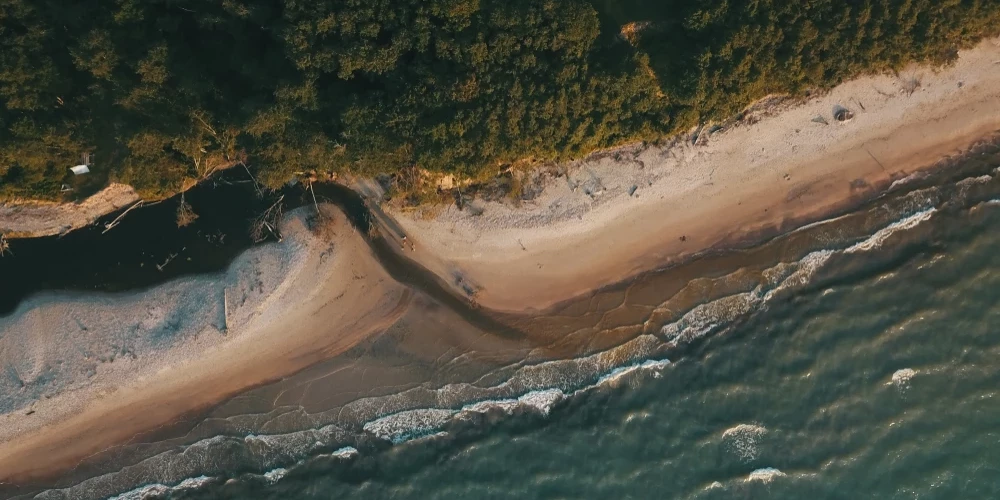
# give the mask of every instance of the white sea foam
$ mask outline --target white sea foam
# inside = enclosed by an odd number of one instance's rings
[[[655,376],[659,377],[659,371],[671,363],[667,358],[661,360],[648,360],[627,366],[616,368],[609,373],[600,377],[595,385],[596,386],[607,384],[614,384],[621,380],[628,375],[639,371],[648,370],[654,370]]]
[[[786,276],[772,289],[765,293],[762,298],[762,302],[768,302],[777,293],[792,287],[803,286],[809,283],[813,278],[818,270],[824,266],[834,253],[832,250],[820,250],[808,254],[798,261],[795,266],[793,272]]]
[[[112,497],[107,500],[142,500],[162,497],[172,492],[198,488],[214,479],[205,475],[192,478],[188,478],[173,486],[157,484],[146,485]]]
[[[328,425],[315,429],[309,429],[281,434],[248,434],[243,440],[248,449],[258,455],[269,457],[273,459],[281,457],[287,460],[305,455],[331,442],[343,441],[347,437],[348,433],[337,425]]]
[[[288,470],[284,468],[277,468],[269,471],[263,474],[263,476],[268,483],[273,484],[277,482],[283,478],[288,472]]]
[[[901,391],[909,388],[911,379],[916,375],[916,371],[909,368],[904,368],[894,372],[888,385],[892,385],[898,387]]]
[[[718,481],[715,481],[705,488],[706,490],[710,490],[723,489],[724,487],[722,483]]]
[[[763,483],[771,483],[775,478],[787,476],[786,474],[775,468],[768,467],[755,470],[749,474],[745,481],[749,482],[754,481],[759,481]]]
[[[901,186],[926,177],[926,174],[921,172],[916,172],[905,177],[892,182],[889,187],[890,191],[899,186]]]
[[[989,182],[993,180],[992,176],[987,174],[976,177],[962,179],[955,184],[963,187],[969,185],[976,184],[980,184]]]
[[[687,313],[678,321],[665,325],[660,331],[672,345],[687,343],[713,332],[732,321],[749,312],[760,303],[762,297],[754,292],[746,292],[725,297],[696,307]]]
[[[433,433],[442,426],[453,416],[459,412],[455,410],[434,408],[425,408],[405,411],[383,417],[367,423],[363,427],[364,431],[369,432],[380,438],[385,439],[397,444]]]
[[[865,252],[880,248],[883,243],[893,234],[899,231],[911,229],[928,220],[935,214],[937,208],[928,208],[888,225],[875,233],[865,240],[848,248],[843,252],[850,253]]]
[[[557,388],[532,391],[517,398],[489,400],[478,402],[463,406],[460,411],[465,412],[485,413],[492,410],[500,410],[510,414],[519,408],[529,407],[547,416],[551,410],[552,406],[565,398],[567,394]],[[612,369],[609,373],[603,375],[593,384],[587,385],[574,391],[571,395],[578,395],[598,387],[606,385],[613,385],[628,375],[636,372],[651,370],[657,373],[671,363],[668,359],[661,360],[647,360]]]
[[[358,455],[359,453],[357,449],[348,445],[337,450],[330,454],[333,457],[343,459],[349,459],[354,457]]]
[[[376,419],[363,425],[364,430],[396,444],[431,435],[453,418],[460,418],[470,413],[485,413],[496,409],[511,415],[516,409],[529,408],[547,416],[554,405],[567,397],[566,393],[557,387],[530,391],[516,398],[494,399],[467,404],[456,410],[441,408],[426,408],[403,411]],[[571,395],[575,396],[601,386],[615,383],[627,374],[650,370],[657,372],[670,364],[670,360],[647,360],[622,367],[615,368],[595,382],[574,391]]]
[[[499,410],[511,415],[516,409],[523,408],[531,408],[538,411],[544,415],[548,415],[553,405],[565,398],[565,393],[558,389],[549,389],[545,390],[532,391],[517,398],[480,401],[462,407],[460,411],[470,413],[485,413],[491,411]]]
[[[1000,198],[996,198],[998,199],[992,199],[985,202],[986,205],[1000,205]]]
[[[730,428],[723,432],[722,438],[732,452],[738,456],[744,461],[750,461],[757,458],[759,451],[759,444],[762,438],[766,435],[767,431],[765,427],[753,424],[741,424]]]

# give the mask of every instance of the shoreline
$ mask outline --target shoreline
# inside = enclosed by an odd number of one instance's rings
[[[954,66],[924,78],[924,86],[913,95],[883,95],[895,80],[884,75],[852,81],[804,104],[709,137],[707,145],[676,144],[672,147],[625,148],[573,163],[565,175],[545,179],[545,190],[522,206],[478,202],[478,215],[449,208],[437,214],[389,212],[414,246],[404,254],[434,273],[461,296],[469,288],[477,305],[496,311],[537,312],[631,278],[711,251],[752,243],[776,232],[786,232],[885,193],[895,180],[931,169],[952,154],[1000,131],[1000,64],[1000,40],[991,40],[963,54]],[[306,227],[306,207],[284,220],[286,242],[251,249],[224,273],[187,279],[206,289],[246,285],[260,296],[232,316],[223,310],[229,333],[221,336],[217,309],[203,310],[179,349],[164,357],[155,349],[127,351],[98,370],[92,385],[71,385],[0,410],[0,483],[27,483],[79,464],[80,460],[155,431],[251,387],[285,377],[352,347],[392,324],[410,308],[412,290],[391,278],[341,211],[322,206],[335,222],[319,237]],[[44,379],[46,364],[32,357],[74,327],[75,315],[102,300],[124,310],[119,302],[166,303],[165,309],[148,317],[106,312],[105,323],[87,327],[107,336],[117,324],[135,320],[145,334],[188,314],[185,306],[171,307],[162,292],[177,283],[172,281],[134,298],[124,295],[47,294],[21,305],[15,314],[0,319],[0,334],[9,329],[8,344],[33,346],[27,353],[5,352],[8,362],[31,361],[19,379]],[[863,102],[866,110],[847,123],[818,124],[811,117],[839,102]],[[285,251],[290,265],[269,270],[249,256],[264,256]],[[263,269],[267,286],[253,285]]]
[[[479,202],[470,210],[459,211],[451,206],[436,214],[431,209],[390,212],[414,246],[410,256],[486,308],[506,312],[537,312],[634,275],[687,260],[707,249],[731,246],[825,218],[847,204],[877,197],[897,179],[931,168],[1000,130],[1000,64],[1000,40],[992,39],[961,53],[955,64],[938,72],[917,66],[903,73],[922,82],[913,94],[904,92],[902,77],[870,76],[844,83],[824,95],[709,137],[706,145],[679,143],[664,147],[628,147],[572,163],[563,176],[545,178],[541,194],[515,208],[508,203]],[[835,106],[847,106],[856,114],[852,120],[839,124],[830,115]],[[827,126],[812,120],[817,116],[825,116]]]
[[[194,322],[177,326],[188,336],[163,349],[137,347],[135,351],[103,362],[94,371],[94,383],[77,384],[0,414],[0,483],[28,484],[75,466],[81,460],[173,422],[181,416],[200,411],[246,389],[286,376],[345,349],[392,324],[408,307],[412,293],[392,281],[373,258],[368,247],[339,210],[324,205],[324,211],[333,221],[320,237],[307,228],[303,209],[283,223],[286,241],[255,252],[223,274],[194,279],[194,289],[232,287],[229,302],[241,286],[250,290],[243,307],[229,307],[225,334],[218,326],[221,307],[199,314]],[[48,359],[32,359],[31,354],[53,355],[44,348],[47,338],[73,326],[82,310],[96,307],[87,302],[112,300],[111,308],[117,307],[115,297],[79,297],[76,304],[61,295],[37,298],[0,323],[9,330],[6,341],[26,346],[26,364],[45,366]],[[171,290],[171,283],[152,289],[136,300],[144,307],[162,308],[151,321],[143,310],[131,316],[129,310],[100,315],[85,329],[112,335],[114,326],[133,321],[142,336],[158,336],[159,329],[189,315],[191,305],[171,303],[172,298],[192,292]],[[292,260],[288,266],[267,265],[280,258]],[[262,264],[276,269],[262,278],[259,269]],[[4,324],[10,321],[28,321],[27,328]]]

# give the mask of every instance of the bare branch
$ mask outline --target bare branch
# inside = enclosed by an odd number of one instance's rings
[[[105,224],[105,228],[102,234],[106,233],[118,225],[129,212],[144,205],[144,200],[139,200],[121,214],[111,222]]]
[[[284,198],[283,194],[276,202],[253,221],[250,228],[250,235],[256,244],[266,239],[268,232],[281,242],[282,238],[277,229],[277,227],[283,212],[283,207],[282,203]]]

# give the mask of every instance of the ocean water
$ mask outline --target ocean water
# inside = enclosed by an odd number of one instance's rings
[[[130,455],[121,449],[111,470],[39,492],[35,498],[201,499],[372,498],[705,498],[1000,498],[1000,285],[1000,169],[980,163],[971,174],[930,181],[898,182],[892,193],[853,212],[739,252],[707,258],[693,267],[663,271],[605,291],[542,318],[497,318],[527,334],[451,354],[414,348],[429,325],[430,308],[404,328],[303,375],[309,383],[290,380],[246,394],[243,403],[220,406],[174,444]],[[399,377],[345,392],[344,385],[365,370],[400,371]],[[244,401],[268,399],[268,407],[253,407]]]
[[[629,371],[587,393],[563,399],[546,410],[502,419],[469,436],[434,435],[361,456],[311,458],[270,478],[250,475],[204,488],[176,492],[175,498],[897,498],[1000,498],[1000,312],[1000,205],[979,205],[973,212],[926,220],[925,236],[894,245],[891,237],[862,264],[841,275],[836,269],[720,335],[708,337],[672,362]]]

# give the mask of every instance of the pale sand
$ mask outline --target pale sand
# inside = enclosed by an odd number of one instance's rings
[[[139,197],[132,187],[122,184],[112,183],[99,192],[78,203],[63,204],[35,201],[12,201],[0,204],[0,234],[22,238],[47,236],[65,233],[91,224],[101,217],[139,201]]]
[[[295,211],[283,224],[284,242],[257,247],[239,258],[223,275],[181,280],[138,294],[98,297],[40,296],[0,322],[0,362],[4,373],[16,373],[18,380],[0,386],[0,482],[19,482],[74,466],[79,460],[147,431],[169,424],[192,410],[203,409],[245,389],[291,374],[344,350],[392,323],[408,307],[410,292],[386,275],[364,242],[337,208],[322,206],[334,221],[324,236],[316,236],[305,227],[306,208]],[[221,333],[223,287],[229,287],[229,334]]]
[[[744,123],[707,137],[707,145],[692,146],[689,141],[669,147],[630,147],[565,166],[569,176],[548,179],[542,195],[515,208],[510,203],[478,202],[474,210],[459,211],[453,206],[439,212],[392,212],[414,246],[413,256],[454,286],[458,275],[482,288],[474,298],[481,306],[501,310],[539,310],[588,291],[685,258],[709,248],[733,244],[765,229],[818,220],[857,195],[862,182],[884,188],[893,177],[927,168],[1000,128],[1000,40],[991,40],[961,54],[956,64],[938,71],[916,67],[895,76],[869,76],[840,85],[827,94],[762,118],[756,125]],[[840,124],[832,118],[834,105],[846,106],[856,114],[853,120]],[[906,79],[918,77],[922,85],[911,94],[904,91]],[[822,114],[830,125],[811,121]]]
[[[411,254],[454,285],[456,272],[483,288],[475,299],[486,307],[511,310],[537,309],[726,242],[794,217],[801,223],[825,213],[852,195],[851,181],[887,184],[893,173],[918,170],[1000,128],[1000,59],[1000,44],[994,41],[962,54],[958,64],[939,73],[919,69],[924,84],[913,95],[903,95],[899,78],[868,77],[840,86],[827,95],[767,118],[708,137],[708,145],[620,150],[627,160],[593,159],[572,164],[569,176],[552,181],[538,198],[519,207],[485,202],[478,217],[451,208],[428,220],[417,214],[396,214],[416,249]],[[301,210],[287,222],[285,243],[253,249],[221,276],[172,282],[135,297],[74,298],[63,295],[36,298],[0,324],[0,362],[18,379],[0,388],[0,481],[21,481],[75,464],[80,459],[251,387],[290,374],[342,351],[394,321],[408,307],[409,292],[386,275],[361,239],[336,211],[336,236],[318,239],[305,229]],[[222,286],[230,287],[230,334],[221,335],[217,297]],[[858,114],[850,123],[836,124],[829,115],[837,102]],[[87,346],[111,343],[116,350],[92,353]],[[810,121],[816,114],[825,114],[830,126]],[[147,340],[166,337],[162,344]]]

